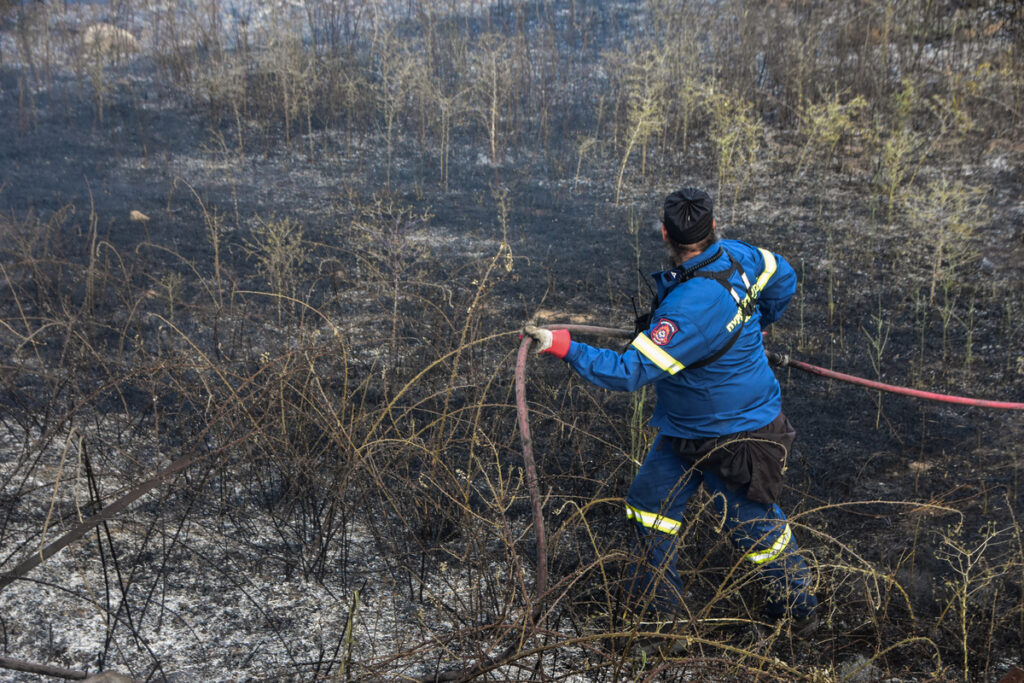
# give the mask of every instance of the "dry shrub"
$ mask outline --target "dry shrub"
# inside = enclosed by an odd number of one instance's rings
[[[724,191],[732,194],[731,204],[734,218],[737,197],[755,170],[757,155],[762,143],[763,129],[751,103],[735,95],[723,92],[717,92],[712,88],[708,97],[711,114],[710,136],[717,152],[717,176],[719,201],[721,206]]]

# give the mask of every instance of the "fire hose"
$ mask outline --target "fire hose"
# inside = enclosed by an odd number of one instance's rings
[[[532,338],[524,334],[518,353],[515,374],[515,392],[518,423],[521,437],[524,467],[532,508],[536,539],[537,564],[535,586],[535,603],[531,611],[531,621],[535,622],[540,615],[542,598],[547,588],[548,572],[546,554],[546,539],[543,517],[542,501],[533,450],[525,392],[526,362]],[[778,367],[790,367],[821,376],[878,390],[929,400],[997,409],[1024,410],[1024,403],[986,400],[930,392],[892,385],[830,370],[791,358],[787,353],[767,352],[769,362]],[[601,336],[628,338],[634,335],[634,331],[616,328],[572,324],[559,325],[544,325],[548,329],[566,329],[571,333],[590,334]]]
[[[533,450],[525,392],[526,376],[526,361],[532,340],[529,336],[523,336],[518,354],[515,371],[515,392],[518,423],[522,444],[523,460],[535,528],[537,560],[534,603],[530,611],[530,621],[534,626],[541,613],[548,575],[543,507]],[[103,521],[111,518],[147,492],[198,460],[196,456],[183,456],[159,473],[73,529],[38,553],[26,559],[10,572],[0,575],[0,591],[43,561]],[[892,385],[830,370],[791,358],[787,353],[767,352],[768,359],[774,366],[795,368],[813,374],[878,390],[929,400],[997,409],[1024,410],[1024,403],[986,400],[930,392]],[[514,645],[497,657],[485,658],[474,665],[460,670],[449,671],[418,679],[424,681],[468,680],[483,671],[495,668],[514,655]],[[545,325],[549,329],[565,329],[572,333],[629,339],[635,332],[625,329],[577,324]],[[0,657],[0,668],[30,671],[65,678],[85,678],[84,672],[57,669]]]
[[[887,392],[935,401],[989,408],[1016,410],[1024,410],[1024,403],[998,401],[965,397],[931,392],[888,384],[830,370],[804,362],[791,359],[789,355],[775,352],[767,352],[769,360],[773,365],[781,367],[792,367],[813,374]]]
[[[546,541],[543,523],[542,501],[539,490],[539,484],[533,451],[528,412],[525,395],[526,361],[532,338],[524,334],[518,353],[515,374],[515,391],[518,423],[522,444],[524,466],[527,484],[530,495],[537,542],[537,569],[535,587],[538,599],[532,610],[532,620],[536,620],[540,611],[540,598],[546,590],[547,576]],[[571,332],[617,337],[628,337],[632,335],[631,331],[615,328],[570,324],[558,326],[546,326],[550,329],[566,329]]]

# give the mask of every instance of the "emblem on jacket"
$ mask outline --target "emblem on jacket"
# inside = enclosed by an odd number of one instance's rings
[[[651,331],[650,336],[651,340],[656,344],[660,346],[664,346],[668,344],[674,335],[679,329],[677,325],[668,319],[660,318]]]

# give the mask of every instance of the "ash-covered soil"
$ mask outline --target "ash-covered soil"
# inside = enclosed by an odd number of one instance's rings
[[[638,275],[664,266],[657,230],[661,197],[682,184],[718,189],[713,147],[698,139],[685,150],[650,145],[644,176],[634,167],[621,202],[614,202],[620,159],[611,149],[586,155],[567,142],[540,149],[523,134],[508,133],[501,161],[492,163],[486,135],[468,125],[453,135],[447,188],[437,181],[437,150],[424,149],[412,120],[397,130],[389,170],[384,132],[325,125],[296,133],[288,146],[273,125],[252,126],[241,152],[235,126],[162,87],[145,55],[113,67],[101,122],[88,86],[66,72],[32,88],[31,116],[26,114],[26,68],[7,57],[0,70],[0,120],[12,122],[0,141],[4,339],[0,409],[0,570],[4,572],[186,452],[200,461],[0,592],[0,653],[77,670],[115,669],[145,680],[395,680],[463,667],[503,652],[517,627],[537,653],[485,674],[495,680],[789,680],[996,680],[1022,659],[1021,414],[887,395],[786,369],[780,370],[786,413],[800,432],[782,503],[821,579],[823,627],[810,644],[778,639],[750,655],[740,635],[695,629],[705,640],[680,661],[654,664],[625,656],[599,634],[614,631],[616,551],[629,542],[619,506],[647,432],[630,417],[645,405],[581,386],[559,362],[530,358],[530,397],[557,595],[536,631],[521,628],[535,576],[534,534],[511,396],[515,331],[528,319],[632,327],[633,304],[648,297]],[[737,196],[718,197],[720,232],[784,254],[802,277],[799,294],[769,336],[768,347],[841,372],[922,389],[1009,401],[1024,401],[1024,303],[1019,285],[1024,248],[1024,148],[1007,140],[985,141],[965,157],[930,157],[918,171],[918,184],[954,175],[990,187],[969,264],[934,292],[933,246],[902,216],[890,225],[875,195],[877,169],[851,159],[794,172],[802,144],[794,129],[772,130]],[[750,617],[758,598],[743,582],[720,588],[736,562],[700,500],[681,560],[694,606],[712,603],[707,619]],[[261,225],[287,217],[301,225],[303,253],[274,294],[274,272],[259,244]],[[33,675],[2,672],[4,680],[38,680]]]

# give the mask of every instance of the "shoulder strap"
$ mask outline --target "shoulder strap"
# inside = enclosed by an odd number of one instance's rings
[[[665,288],[663,296],[659,297],[657,293],[653,293],[649,310],[644,314],[638,314],[634,303],[635,323],[634,336],[647,330],[653,318],[653,313],[668,294],[678,286],[699,275],[704,276],[699,271],[719,258],[721,251],[726,251],[722,248],[689,268],[674,268],[673,282]],[[730,254],[730,261],[733,259]]]
[[[726,270],[706,272],[696,272],[692,276],[715,280],[726,289],[746,316],[752,311],[754,296],[750,296],[752,288],[746,273],[739,262],[735,260],[731,254],[723,248],[730,262],[730,267]],[[742,296],[737,292],[730,279],[734,273],[738,273],[743,282],[745,290]]]
[[[741,334],[745,325],[751,314],[756,300],[756,292],[753,291],[746,273],[738,261],[723,247],[723,249],[730,261],[730,267],[724,270],[708,272],[694,272],[691,277],[701,277],[714,280],[723,286],[730,294],[736,302],[741,321],[727,343],[717,351],[706,357],[687,366],[687,369],[696,369],[712,364],[723,356],[732,348]],[[746,290],[742,297],[731,283],[730,277],[735,273],[739,273]]]
[[[738,339],[742,331],[744,326],[740,325],[733,334],[727,343],[717,351],[711,355],[687,366],[686,369],[695,369],[707,366],[713,363],[719,359],[730,350]]]
[[[695,277],[700,277],[715,280],[727,290],[736,302],[738,324],[728,342],[722,347],[708,356],[687,366],[690,370],[705,367],[717,361],[734,346],[754,310],[759,293],[776,270],[775,258],[770,253],[760,249],[765,259],[765,269],[753,287],[739,262],[722,246],[721,249],[730,261],[730,268],[718,271],[701,271],[701,269],[720,257],[718,252],[690,268],[680,271],[674,282],[665,289],[665,296],[677,286]],[[651,316],[659,303],[659,299],[656,295],[652,301],[651,312],[637,318],[638,333],[644,331],[650,323]],[[746,290],[741,297],[731,282],[729,277],[738,272]],[[642,319],[644,323],[643,329],[638,328]]]

